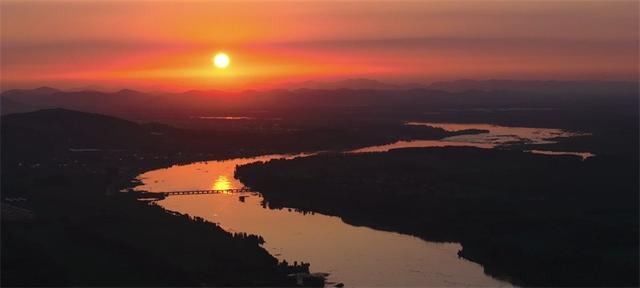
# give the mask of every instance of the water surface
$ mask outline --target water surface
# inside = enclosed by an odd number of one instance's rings
[[[572,132],[559,129],[547,128],[512,127],[500,126],[496,125],[471,123],[472,124],[448,123],[416,122],[407,122],[406,125],[429,126],[443,129],[450,132],[474,129],[477,130],[487,130],[487,133],[468,134],[448,137],[438,140],[422,140],[398,141],[390,144],[373,146],[347,151],[352,153],[369,152],[384,152],[394,149],[405,148],[428,147],[462,146],[489,149],[503,147],[515,144],[550,144],[557,143],[557,138],[565,138],[586,135],[586,134]],[[577,156],[584,160],[596,155],[588,152],[558,151],[553,151],[538,149],[522,151],[536,154],[553,155],[567,155]]]
[[[469,147],[474,147],[488,149],[493,148],[497,145],[490,143],[462,142],[458,141],[438,140],[408,140],[410,141],[401,140],[390,144],[371,146],[352,150],[347,152],[352,153],[379,152],[386,152],[392,149],[410,148],[429,147],[448,147],[453,146],[458,147],[462,146]]]
[[[169,210],[200,217],[218,224],[228,232],[243,232],[260,235],[265,239],[264,248],[281,260],[310,262],[312,272],[323,272],[330,273],[328,280],[358,286],[510,286],[510,284],[484,275],[482,266],[458,257],[457,253],[462,247],[456,243],[440,243],[428,242],[413,236],[345,224],[340,218],[315,213],[301,213],[291,209],[274,210],[263,207],[263,197],[258,193],[242,193],[238,194],[224,194],[173,196],[157,202],[163,207]],[[516,143],[539,144],[551,144],[559,137],[572,137],[580,134],[557,129],[513,127],[506,127],[484,124],[465,124],[410,122],[406,125],[424,125],[442,128],[449,131],[472,129],[489,130],[485,133],[449,137],[439,140],[400,141],[387,145],[371,146],[353,150],[347,153],[382,152],[398,148],[421,147],[468,146],[491,149]],[[155,192],[211,189],[220,190],[244,187],[234,176],[235,166],[272,159],[303,157],[311,154],[292,155],[269,155],[250,158],[240,158],[221,161],[200,162],[147,172],[137,177],[144,183],[136,189]],[[594,155],[590,153],[531,150],[526,152],[553,155],[578,155],[584,159]]]
[[[340,218],[314,213],[302,213],[289,209],[272,210],[262,206],[262,197],[256,193],[171,196],[157,203],[168,210],[201,217],[215,223],[230,232],[245,232],[262,236],[266,242],[263,246],[273,255],[281,260],[310,262],[312,272],[330,272],[328,280],[358,286],[509,286],[508,283],[494,279],[484,274],[480,265],[458,257],[457,253],[462,247],[456,243],[436,243],[424,241],[416,237],[346,224]],[[220,189],[239,188],[244,185],[233,177],[236,165],[278,158],[291,158],[303,155],[270,155],[252,158],[242,158],[220,161],[201,162],[151,171],[138,176],[144,183],[136,189],[154,192],[199,189]]]
[[[256,118],[244,116],[198,116],[197,119],[212,120],[252,120]]]

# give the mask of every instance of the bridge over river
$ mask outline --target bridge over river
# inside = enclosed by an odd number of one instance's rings
[[[250,192],[253,190],[245,186],[240,188],[218,189],[191,190],[172,191],[152,192],[138,192],[138,198],[160,198],[158,199],[164,198],[168,196],[185,195],[215,194],[230,194],[237,193]]]

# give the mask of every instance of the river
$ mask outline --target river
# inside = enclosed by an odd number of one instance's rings
[[[200,217],[218,224],[228,232],[243,232],[260,235],[266,240],[263,247],[280,260],[310,262],[312,272],[329,272],[328,282],[339,282],[351,286],[511,286],[510,284],[486,275],[480,265],[458,257],[457,253],[461,248],[460,244],[428,242],[413,236],[345,224],[340,218],[316,213],[301,213],[291,209],[269,209],[262,206],[263,198],[259,193],[238,193],[180,196],[171,196],[156,203],[169,210]],[[310,154],[293,155],[267,155],[257,157],[201,162],[150,171],[138,176],[143,184],[135,189],[153,192],[211,189],[220,190],[244,187],[234,176],[235,166],[269,159],[303,157]],[[458,136],[436,140],[400,141],[392,144],[368,147],[354,150],[348,153],[373,152],[383,152],[393,148],[412,147],[468,146],[490,149],[516,139],[530,143],[551,142],[553,137],[571,137],[576,135],[561,130],[491,126],[490,133]],[[477,126],[446,126],[459,124],[430,124],[447,130],[482,129]],[[407,125],[428,125],[424,123],[411,122]]]
[[[389,144],[366,147],[354,150],[348,152],[384,152],[393,149],[403,148],[422,147],[466,146],[487,149],[507,147],[514,144],[554,144],[558,138],[564,138],[588,135],[588,134],[571,132],[559,129],[547,128],[513,127],[502,126],[487,124],[480,124],[472,123],[468,124],[454,123],[407,122],[406,125],[438,127],[450,132],[474,129],[477,130],[485,130],[488,132],[475,134],[468,134],[448,137],[438,140],[416,140],[406,141],[402,140]],[[568,155],[577,156],[584,160],[595,156],[595,154],[588,152],[562,151],[554,151],[538,149],[525,150],[525,152],[548,155]]]

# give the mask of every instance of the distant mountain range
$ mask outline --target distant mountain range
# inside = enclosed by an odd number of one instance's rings
[[[140,120],[150,114],[165,115],[174,114],[189,115],[237,112],[275,110],[317,111],[330,107],[367,107],[371,108],[421,111],[445,108],[466,109],[470,108],[555,107],[559,105],[579,105],[591,103],[588,99],[595,97],[607,97],[606,103],[611,104],[624,98],[627,103],[637,102],[638,90],[638,82],[577,81],[461,80],[446,82],[437,82],[430,85],[412,84],[397,85],[369,79],[350,79],[342,81],[328,82],[308,81],[288,84],[285,89],[277,89],[260,91],[250,90],[239,92],[228,92],[216,90],[193,90],[180,93],[146,92],[124,89],[114,92],[102,92],[93,90],[77,91],[63,91],[49,87],[8,90],[0,95],[1,111],[3,115],[13,113],[34,111],[40,109],[62,108],[118,116],[133,120]],[[144,120],[154,120],[148,117]]]
[[[284,89],[325,89],[329,90],[338,89],[362,89],[385,90],[412,89],[424,89],[429,88],[428,85],[418,83],[396,84],[385,83],[377,80],[358,78],[356,79],[349,79],[338,81],[329,82],[315,81],[308,81],[292,83],[288,83],[281,86]]]
[[[499,90],[510,91],[543,92],[546,93],[589,93],[618,92],[618,91],[638,89],[638,82],[612,81],[562,81],[520,80],[480,80],[461,79],[463,80],[435,82],[428,86],[431,89],[442,90],[450,92],[460,92],[472,90],[493,91]]]
[[[34,89],[23,89],[9,90],[2,93],[0,97],[2,114],[7,114],[32,111],[40,109],[53,108],[65,108],[83,111],[96,112],[100,111],[100,107],[108,108],[112,110],[133,106],[144,105],[152,96],[145,93],[126,89],[111,93],[87,90],[88,91],[75,91],[67,92],[48,87],[42,87]]]
[[[386,90],[421,89],[440,90],[448,92],[462,92],[475,90],[490,91],[502,90],[511,91],[545,92],[545,93],[570,92],[588,92],[586,93],[600,92],[614,89],[621,89],[638,88],[638,82],[612,81],[569,81],[537,80],[505,80],[501,79],[479,80],[464,79],[451,81],[441,81],[430,84],[413,83],[397,84],[392,84],[370,79],[357,78],[330,82],[308,81],[293,83],[288,83],[282,86],[283,89],[361,89]]]

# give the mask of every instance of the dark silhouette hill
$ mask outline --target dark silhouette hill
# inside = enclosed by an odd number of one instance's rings
[[[38,110],[36,107],[33,107],[29,105],[18,102],[9,98],[0,98],[0,110],[2,113],[2,115],[9,114],[27,112]]]
[[[13,151],[23,155],[47,153],[64,153],[70,149],[84,149],[88,148],[95,149],[130,149],[147,133],[143,126],[129,121],[109,116],[73,111],[59,108],[42,110],[34,112],[13,114],[2,117],[2,142],[4,151]]]
[[[14,113],[27,112],[37,110],[42,107],[41,100],[47,98],[41,96],[48,96],[62,91],[49,87],[40,87],[33,89],[16,89],[4,91],[1,95],[0,100],[0,111],[1,115]]]

